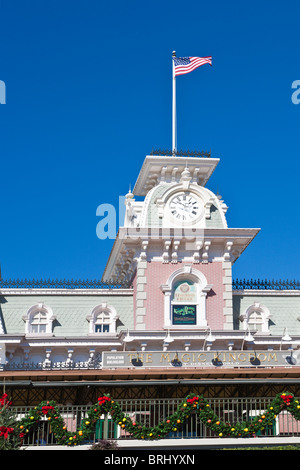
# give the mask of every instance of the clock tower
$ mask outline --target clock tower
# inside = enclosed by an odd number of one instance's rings
[[[232,265],[257,234],[260,229],[228,228],[226,218],[227,206],[221,198],[205,187],[220,160],[202,152],[180,155],[162,155],[154,152],[150,155],[146,156],[132,193],[128,193],[125,198],[126,211],[124,225],[120,228],[103,275],[103,280],[126,281],[134,286],[134,330],[160,331],[164,329],[187,332],[211,328],[215,330],[233,330],[232,299]],[[144,197],[141,202],[134,197]]]
[[[183,191],[178,193],[170,200],[169,205],[169,209],[175,222],[180,222],[183,224],[192,224],[197,219],[201,217],[202,213],[201,203],[195,194],[189,191]]]

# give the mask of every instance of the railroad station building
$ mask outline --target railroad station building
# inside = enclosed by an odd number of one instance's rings
[[[124,224],[120,226],[101,279],[97,281],[80,280],[76,281],[40,281],[1,279],[0,285],[0,384],[17,406],[34,406],[42,400],[54,400],[62,406],[84,406],[94,403],[99,395],[109,394],[133,412],[138,403],[144,403],[139,412],[151,420],[150,413],[193,392],[219,402],[224,414],[228,403],[245,399],[260,400],[271,398],[286,389],[300,397],[300,287],[299,282],[246,280],[232,279],[232,267],[250,246],[255,237],[264,235],[259,228],[228,228],[226,217],[228,206],[221,196],[207,188],[220,161],[205,152],[183,152],[173,155],[168,152],[154,151],[144,159],[133,190],[126,195]]]

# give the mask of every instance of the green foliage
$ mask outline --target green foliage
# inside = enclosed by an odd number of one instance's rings
[[[275,398],[264,412],[256,416],[250,421],[239,422],[232,424],[220,420],[211,408],[209,402],[202,396],[190,395],[185,398],[174,413],[165,420],[152,427],[146,427],[142,423],[132,420],[129,416],[124,414],[119,404],[108,395],[98,398],[98,402],[91,407],[79,430],[72,432],[68,431],[57,407],[54,401],[43,402],[32,410],[19,422],[19,432],[28,433],[33,425],[39,421],[41,417],[46,417],[51,424],[51,428],[57,443],[70,446],[78,445],[88,438],[94,430],[97,421],[102,415],[110,414],[111,418],[124,430],[129,433],[136,439],[152,440],[161,439],[171,432],[179,431],[187,419],[189,419],[192,413],[196,413],[202,422],[219,437],[253,437],[258,432],[271,425],[278,414],[283,410],[288,410],[296,420],[300,420],[300,408],[299,401],[291,394],[283,393],[276,396]]]
[[[3,394],[0,400],[0,450],[18,450],[20,447],[20,438],[19,434],[15,432],[17,421],[16,414],[12,411],[11,407],[11,403],[8,399],[7,394]]]

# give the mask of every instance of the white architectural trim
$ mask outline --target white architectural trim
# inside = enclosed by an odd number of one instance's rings
[[[235,296],[241,296],[245,297],[256,296],[254,297],[261,296],[266,296],[264,297],[273,296],[281,297],[284,296],[288,297],[297,296],[295,297],[300,296],[300,290],[286,290],[264,289],[266,290],[260,289],[243,289],[239,290],[233,290],[232,293]]]
[[[86,319],[89,323],[89,335],[99,336],[99,334],[110,335],[116,335],[116,322],[119,317],[116,310],[113,306],[106,303],[101,303],[94,307],[90,315],[87,315]],[[109,333],[96,333],[95,328],[97,316],[105,311],[109,316]]]
[[[269,332],[269,319],[271,318],[271,314],[268,308],[260,303],[256,302],[248,306],[246,310],[240,315],[240,319],[243,323],[242,326],[245,331],[249,328],[249,320],[251,316],[252,313],[257,312],[261,315],[262,321],[262,328],[261,333],[268,334]]]
[[[159,156],[147,155],[144,161],[133,190],[133,193],[138,196],[146,196],[150,189],[158,184],[158,182],[166,182],[166,183],[180,180],[182,172],[183,172],[187,166],[193,177],[193,182],[203,186],[205,185],[211,176],[219,162],[219,158],[209,158],[185,156],[176,156],[176,159],[172,156]]]
[[[36,304],[29,309],[26,315],[22,317],[25,323],[25,335],[36,336],[40,337],[41,336],[53,336],[52,326],[53,322],[56,318],[51,308],[42,302]],[[32,322],[35,315],[40,312],[46,315],[46,331],[37,333],[33,332],[32,327]]]

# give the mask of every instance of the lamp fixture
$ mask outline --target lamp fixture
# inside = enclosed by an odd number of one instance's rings
[[[173,339],[170,335],[170,331],[168,329],[168,333],[167,335],[164,339],[164,343],[170,343],[174,341],[174,337]]]
[[[288,335],[287,328],[284,329],[284,334],[282,338],[283,341],[290,341],[293,339]]]
[[[212,335],[211,328],[208,328],[207,333],[204,339],[203,350],[204,350],[206,342],[214,342],[216,340],[215,336]]]
[[[124,350],[125,352],[126,343],[128,343],[132,341],[133,341],[134,338],[129,335],[129,329],[127,329],[127,333],[125,337],[123,339],[124,346]]]
[[[281,339],[280,346],[280,351],[282,348],[282,342],[284,341],[288,342],[292,341],[292,338],[288,335],[287,328],[284,328],[283,335]]]
[[[132,338],[129,334],[129,330],[127,330],[127,334],[126,335],[123,339],[123,342],[129,342],[133,341],[133,336]]]
[[[242,344],[242,348],[241,348],[243,351],[244,342],[253,342],[255,341],[253,336],[251,334],[249,329],[248,327],[247,332],[244,337],[243,340]]]
[[[206,336],[206,341],[210,342],[214,342],[216,340],[215,336],[212,335],[211,328],[209,328],[209,333],[207,337]]]

